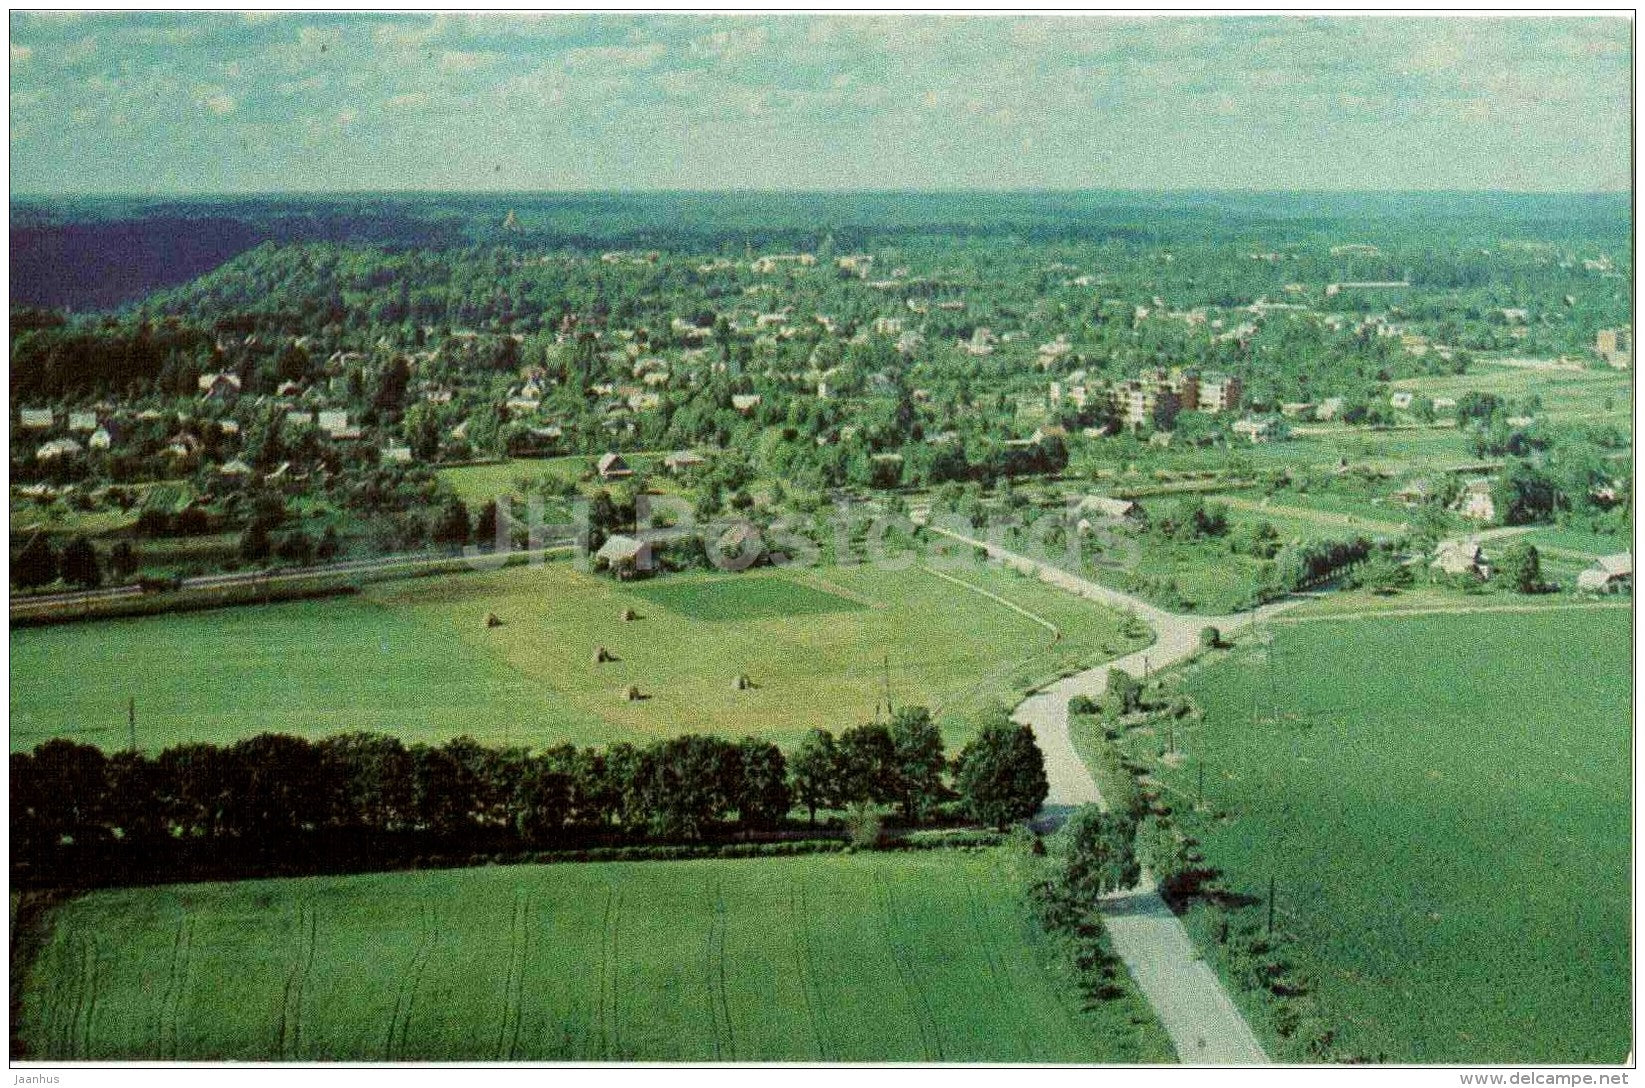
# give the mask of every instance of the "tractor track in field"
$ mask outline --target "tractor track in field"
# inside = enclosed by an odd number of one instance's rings
[[[885,922],[884,929],[892,961],[910,1001],[921,1039],[922,1058],[927,1061],[941,1062],[943,1058],[940,1024],[933,1012],[928,997],[919,983],[915,967],[908,955],[905,937],[907,928],[890,890],[881,874],[876,873],[875,878]]]
[[[71,1060],[77,1057],[84,1059],[89,1057],[91,1045],[91,1027],[96,1008],[100,951],[96,938],[92,936],[79,941],[80,958],[79,983],[76,994],[75,1008],[69,1024],[69,1042],[68,1055]]]
[[[706,940],[705,967],[705,978],[711,1023],[714,1055],[716,1060],[736,1061],[735,1036],[726,992],[727,978],[725,963],[725,944],[727,916],[723,894],[723,878],[717,876],[714,883],[712,912]]]
[[[816,1049],[816,1060],[828,1061],[829,1049],[826,1044],[818,1011],[821,1001],[820,992],[816,993],[815,969],[810,948],[809,928],[806,924],[804,884],[789,891],[789,906],[790,924],[794,939],[796,975],[800,981],[807,1019]]]
[[[403,1056],[418,989],[437,939],[437,916],[433,907],[426,904],[421,913],[421,924],[417,946],[396,990],[395,1003],[384,1048],[384,1061],[395,1060],[395,1036],[399,1036],[400,1051]]]
[[[182,1003],[191,961],[194,923],[191,917],[185,915],[178,922],[167,979],[158,1015],[157,1032],[157,1057],[167,1061],[166,1046],[168,1032],[170,1037],[170,1060],[177,1060],[179,1024]]]
[[[620,949],[619,930],[622,895],[619,889],[608,889],[600,936],[600,960],[596,977],[597,995],[597,1028],[604,1060],[620,1060],[620,1032],[617,1020],[619,994],[617,976]]]
[[[285,983],[277,1032],[276,1052],[282,1060],[296,1060],[300,1054],[302,1026],[301,1014],[307,984],[312,972],[317,934],[317,919],[311,903],[299,903],[297,927],[298,941],[297,951]]]
[[[1007,1008],[1022,1008],[1023,1004],[1016,984],[1000,962],[994,938],[995,931],[988,926],[986,915],[975,885],[967,885],[968,905],[976,946],[980,951],[993,984],[993,992]],[[1026,1056],[1034,1053],[1033,1040],[1025,1023],[1017,1023],[1018,1039]]]
[[[511,1061],[516,1059],[523,1011],[523,975],[529,952],[529,921],[530,899],[522,889],[517,889],[511,909],[508,956],[505,972],[503,1010],[499,1023],[495,1052],[497,1061]]]
[[[614,893],[609,885],[606,892],[598,937],[599,956],[595,976],[596,987],[594,1016],[595,1033],[599,1037],[601,1058],[608,1058],[610,1050],[605,1017],[605,1002],[607,941]]]

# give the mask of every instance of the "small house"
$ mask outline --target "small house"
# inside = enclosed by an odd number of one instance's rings
[[[1467,482],[1457,508],[1463,517],[1476,521],[1487,522],[1494,521],[1497,516],[1489,480],[1475,479]]]
[[[734,394],[731,398],[732,406],[738,413],[748,414],[762,402],[762,396],[758,394]]]
[[[1414,396],[1411,392],[1401,391],[1393,394],[1390,398],[1390,405],[1394,408],[1400,410],[1409,410],[1412,406],[1414,400]]]
[[[657,568],[652,545],[649,541],[643,541],[624,535],[613,535],[607,539],[595,555],[595,569],[604,569],[624,579],[640,574],[654,572]]]
[[[218,470],[219,475],[228,478],[243,478],[249,476],[252,470],[248,464],[238,457],[220,466]]]
[[[1578,576],[1578,589],[1583,592],[1604,593],[1631,592],[1632,565],[1630,552],[1598,558],[1593,567],[1583,571]]]
[[[412,462],[412,452],[409,446],[391,444],[383,449],[381,455],[383,462],[397,464],[408,464]]]
[[[1476,540],[1449,540],[1441,542],[1429,567],[1447,575],[1469,575],[1483,579],[1489,577],[1489,564],[1480,545]]]
[[[237,375],[226,373],[202,374],[198,380],[198,388],[203,397],[210,400],[224,400],[238,395],[241,389],[241,380]]]
[[[668,454],[664,459],[665,469],[671,473],[677,473],[700,467],[707,463],[706,458],[692,450],[681,450]]]
[[[597,472],[600,478],[609,480],[629,477],[633,475],[633,471],[621,454],[614,452],[608,452],[599,459],[597,466]]]
[[[53,410],[49,409],[21,409],[20,414],[20,425],[23,430],[38,431],[49,431],[54,425],[54,415]]]
[[[40,461],[48,461],[63,457],[76,455],[82,452],[82,448],[77,441],[67,438],[63,438],[48,442],[37,448],[36,459]]]
[[[70,412],[69,417],[69,430],[78,433],[90,433],[98,429],[98,419],[95,412]]]
[[[93,450],[100,451],[106,451],[110,449],[113,443],[113,436],[107,427],[99,427],[92,434],[88,440],[88,447]]]
[[[320,430],[334,438],[349,430],[348,412],[340,410],[321,410],[317,416],[317,424]]]
[[[1132,501],[1106,496],[1091,495],[1081,499],[1076,507],[1076,513],[1083,515],[1113,520],[1130,520],[1140,516],[1140,508]]]
[[[1427,479],[1414,479],[1402,485],[1390,494],[1391,501],[1409,507],[1416,507],[1425,502],[1431,494],[1432,486]]]

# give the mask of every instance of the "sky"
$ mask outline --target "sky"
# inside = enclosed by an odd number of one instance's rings
[[[1627,191],[1631,185],[1631,24],[1624,18],[1171,18],[782,15],[465,15],[340,13],[12,13],[10,24],[10,167],[14,195],[111,193],[160,195],[377,190],[785,190],[1122,189]]]

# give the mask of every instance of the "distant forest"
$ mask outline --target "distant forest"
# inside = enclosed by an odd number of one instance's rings
[[[1115,239],[1170,245],[1184,240],[1279,245],[1325,234],[1382,242],[1441,226],[1447,236],[1495,241],[1518,237],[1548,242],[1613,235],[1624,244],[1631,230],[1628,194],[1324,194],[1073,192],[969,193],[669,193],[557,194],[371,194],[291,197],[155,199],[119,198],[15,198],[11,204],[11,302],[80,312],[116,309],[162,289],[188,281],[265,242],[329,242],[396,247],[500,245],[742,252],[746,248],[811,248],[830,234],[839,250],[868,248],[916,235],[996,236],[1038,241]]]

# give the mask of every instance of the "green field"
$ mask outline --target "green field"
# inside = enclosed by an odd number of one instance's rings
[[[865,604],[789,579],[731,575],[720,579],[696,579],[686,582],[663,580],[635,585],[630,591],[645,600],[691,620],[706,621],[758,620],[860,610]]]
[[[351,877],[256,881],[98,892],[58,907],[22,991],[19,1033],[30,1057],[54,1060],[654,1061],[1151,1062],[1172,1060],[1169,1044],[1136,994],[1082,1009],[1078,994],[1064,990],[1019,903],[1017,887],[999,851],[746,860],[510,867]]]
[[[1119,634],[1118,614],[992,567],[961,570],[965,580],[996,593],[1055,624],[1061,636],[1006,606],[921,569],[883,570],[868,565],[787,572],[766,567],[736,575],[675,575],[625,586],[556,561],[542,566],[372,584],[352,598],[16,630],[11,633],[11,747],[22,751],[56,735],[113,748],[125,745],[127,698],[136,698],[140,744],[151,752],[185,741],[228,741],[269,729],[313,737],[365,728],[435,742],[466,732],[482,742],[536,745],[642,741],[691,731],[759,735],[788,746],[814,725],[837,730],[871,719],[889,678],[893,699],[958,714],[995,698],[1014,703],[1024,689],[1061,672],[1140,644]],[[965,741],[961,725],[944,723],[951,746]],[[592,652],[601,645],[618,659],[595,666]],[[755,686],[736,691],[733,680],[746,673]],[[501,627],[485,627],[488,612],[502,619]],[[629,684],[647,697],[624,699]]]
[[[1207,713],[1203,725],[1175,735],[1187,761],[1168,767],[1157,757],[1165,738],[1134,732],[1127,745],[1179,801],[1193,797],[1204,765],[1206,798],[1220,818],[1194,820],[1206,856],[1237,888],[1260,895],[1274,876],[1283,926],[1295,934],[1338,1035],[1340,1053],[1398,1062],[1522,1063],[1621,1062],[1630,1051],[1631,639],[1628,611],[1599,609],[1273,624],[1273,667],[1249,644],[1190,675],[1187,686]]]
[[[1392,385],[1428,397],[1459,397],[1469,392],[1491,393],[1509,400],[1522,400],[1533,395],[1541,399],[1543,407],[1536,415],[1559,421],[1609,422],[1626,428],[1631,417],[1631,374],[1599,366],[1577,371],[1503,365],[1488,359],[1476,361],[1467,374],[1451,376],[1432,376],[1396,381]]]

